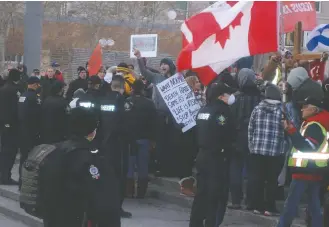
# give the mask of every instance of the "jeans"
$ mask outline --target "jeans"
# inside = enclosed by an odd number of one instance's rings
[[[138,147],[137,154],[129,157],[129,164],[127,176],[129,178],[134,178],[135,166],[137,166],[138,177],[143,179],[148,178],[148,171],[149,157],[150,145],[150,141],[146,139],[141,139],[143,140],[137,140],[136,142]]]
[[[321,208],[319,195],[320,191],[321,183],[312,181],[297,180],[293,179],[290,185],[288,196],[285,202],[284,209],[282,213],[277,227],[290,227],[294,218],[297,214],[298,206],[301,198],[305,190],[307,192],[308,200],[308,208],[312,218],[312,222],[311,227],[323,227]]]

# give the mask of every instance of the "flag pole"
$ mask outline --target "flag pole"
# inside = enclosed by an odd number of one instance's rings
[[[278,31],[279,35],[279,40],[278,51],[281,55],[283,60],[284,54],[284,24],[283,13],[282,2],[280,1],[277,2],[278,6],[278,27],[279,27]],[[286,86],[287,76],[288,72],[286,67],[283,67],[284,65],[283,61],[281,59],[281,75],[284,74],[282,77],[283,83],[283,91],[287,91],[285,90],[287,89]],[[285,92],[284,92],[282,98],[282,102],[285,103],[287,102],[287,96]],[[285,68],[285,70],[283,73],[283,68]],[[284,107],[283,109],[285,109]]]

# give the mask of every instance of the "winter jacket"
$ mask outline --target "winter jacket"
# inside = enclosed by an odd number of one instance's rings
[[[308,151],[308,152],[317,150],[321,144],[323,140],[323,134],[321,129],[317,124],[312,124],[306,128],[304,136],[302,136],[297,128],[291,128],[288,132],[292,141],[293,146],[297,149],[301,151]],[[329,112],[324,110],[314,116],[310,117],[303,122],[303,126],[310,122],[317,122],[321,124],[328,132],[329,130]],[[322,175],[304,174],[293,174],[292,177],[294,179],[309,180],[314,181],[318,181],[322,180]]]
[[[21,95],[19,91],[20,87],[19,85],[14,83],[14,82],[7,80],[6,84],[0,88],[0,128],[5,125],[7,124],[10,126],[19,124],[18,123],[18,109],[17,105],[20,95]]]
[[[234,119],[237,133],[236,140],[236,144],[237,152],[242,153],[248,153],[248,128],[251,114],[255,107],[260,103],[263,98],[255,83],[255,74],[252,70],[248,69],[241,69],[239,73],[237,79],[240,90],[235,94],[236,99],[235,103],[231,107],[232,112]]]
[[[282,117],[281,103],[280,101],[265,99],[253,110],[250,120],[248,130],[248,141],[249,149],[251,154],[257,154],[267,156],[278,156],[284,154],[284,129],[281,121]]]
[[[69,87],[66,94],[66,99],[69,101],[71,101],[73,97],[74,92],[79,89],[81,88],[86,91],[88,88],[88,80],[86,79],[81,79],[80,77],[76,79],[69,84]]]
[[[138,58],[138,63],[141,74],[145,77],[145,79],[154,85],[153,88],[152,100],[153,100],[156,107],[157,111],[162,112],[168,114],[170,114],[169,110],[161,95],[156,86],[158,84],[167,79],[167,77],[166,76],[159,73],[157,73],[153,72],[146,68],[144,60],[141,57],[139,60]],[[171,70],[173,74],[174,73],[174,69],[175,67],[173,63],[169,65]]]

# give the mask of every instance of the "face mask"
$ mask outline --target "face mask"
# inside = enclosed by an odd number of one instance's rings
[[[86,139],[89,141],[91,141],[95,138],[96,134],[96,129],[89,135],[88,135]]]
[[[235,97],[232,93],[228,99],[228,103],[226,104],[231,105],[235,103]]]

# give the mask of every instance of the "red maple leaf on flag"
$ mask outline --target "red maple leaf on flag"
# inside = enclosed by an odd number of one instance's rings
[[[221,33],[216,35],[216,41],[219,42],[223,49],[225,48],[226,41],[229,39],[230,39],[230,31],[229,29],[231,25],[233,29],[237,26],[240,26],[241,24],[241,20],[243,16],[243,13],[240,12],[237,16],[232,22],[231,24],[226,27],[227,28],[222,29]],[[227,1],[227,4],[231,6],[232,7],[238,2],[236,1]]]

